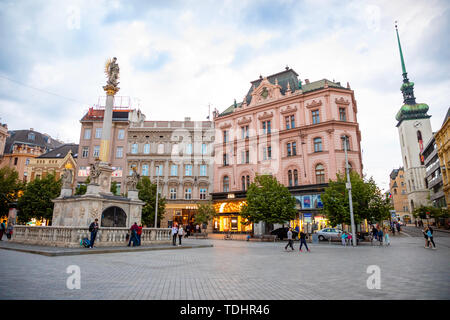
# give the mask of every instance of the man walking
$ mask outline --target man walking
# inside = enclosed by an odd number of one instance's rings
[[[396,223],[397,231],[400,235],[400,233],[401,229],[400,224],[399,222]]]
[[[140,224],[137,229],[136,234],[137,232],[137,240],[138,244],[136,245],[140,246],[141,244],[141,239],[142,231],[143,227],[142,229],[142,224]]]
[[[131,234],[130,237],[128,245],[129,247],[131,244],[132,241],[133,243],[133,247],[139,245],[139,242],[137,234],[138,228],[139,228],[136,222],[135,222],[130,229]]]
[[[176,241],[177,237],[178,229],[176,225],[173,225],[172,230],[172,234],[173,246],[176,246]]]
[[[98,219],[96,218],[94,222],[91,223],[89,227],[89,231],[91,232],[90,246],[88,247],[93,248],[94,246],[94,244],[99,227],[98,223]]]
[[[427,234],[429,241],[429,246],[430,248],[435,249],[436,249],[436,248],[433,238],[433,230],[430,225],[427,230]],[[432,247],[431,247],[431,243],[434,246]]]
[[[3,221],[0,226],[0,241],[2,241],[3,234],[6,232],[6,226],[5,224],[6,220],[3,220]]]
[[[305,247],[308,252],[310,252],[310,251],[307,245],[306,240],[306,232],[305,234],[302,230],[300,233],[300,246],[299,251],[302,252],[302,246],[305,245]]]
[[[289,228],[287,234],[288,243],[285,247],[285,249],[286,251],[289,245],[293,251],[294,249],[293,245],[292,232],[292,228]]]

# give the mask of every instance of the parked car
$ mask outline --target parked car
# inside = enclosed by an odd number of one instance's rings
[[[271,232],[271,235],[276,235],[280,240],[287,239],[287,233],[289,229],[288,227],[283,227],[285,228],[280,228],[276,229]],[[295,241],[296,238],[298,238],[298,232],[294,230],[292,230],[292,237]]]
[[[341,230],[334,228],[327,228],[320,230],[317,232],[318,238],[320,241],[332,239],[330,240],[339,240],[342,232]]]

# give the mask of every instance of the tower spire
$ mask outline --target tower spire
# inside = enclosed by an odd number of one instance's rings
[[[397,21],[395,21],[395,26],[398,43],[401,61],[402,69],[403,83],[400,89],[402,92],[404,99],[404,104],[411,105],[415,105],[416,103],[414,95],[414,83],[409,81],[407,74],[405,65],[401,46],[398,32]]]

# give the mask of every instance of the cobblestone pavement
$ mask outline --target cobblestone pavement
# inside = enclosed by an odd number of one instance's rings
[[[401,229],[404,234],[414,237],[423,237],[422,228],[420,228],[413,226],[403,226]],[[434,228],[434,230],[433,235],[434,239],[444,237],[450,237],[450,232],[446,231],[441,231]]]
[[[354,248],[325,243],[310,245],[311,253],[298,253],[298,242],[295,243],[296,252],[284,251],[285,242],[270,243],[216,240],[186,240],[185,243],[213,243],[214,247],[208,248],[165,251],[131,252],[93,255],[50,257],[0,249],[0,299],[203,299],[255,299],[259,300],[318,299],[450,299],[450,237],[436,238],[437,250],[425,249],[422,237],[391,237],[392,243],[390,247],[381,247],[365,245]],[[81,271],[81,289],[68,290],[66,286],[68,275],[65,269],[70,265],[78,265]],[[368,289],[366,283],[369,275],[366,268],[371,265],[378,265],[381,271],[381,289]]]

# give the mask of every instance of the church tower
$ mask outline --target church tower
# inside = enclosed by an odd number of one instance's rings
[[[407,74],[400,42],[397,25],[395,25],[396,30],[403,74],[403,83],[400,88],[403,95],[403,104],[396,116],[398,130],[400,139],[402,158],[405,171],[405,179],[407,187],[409,210],[412,211],[421,204],[426,205],[429,203],[429,192],[425,184],[425,178],[426,170],[424,164],[424,158],[421,156],[424,146],[433,137],[430,120],[431,115],[426,114],[429,108],[427,104],[423,103],[417,103],[414,94],[414,83],[409,81]]]

